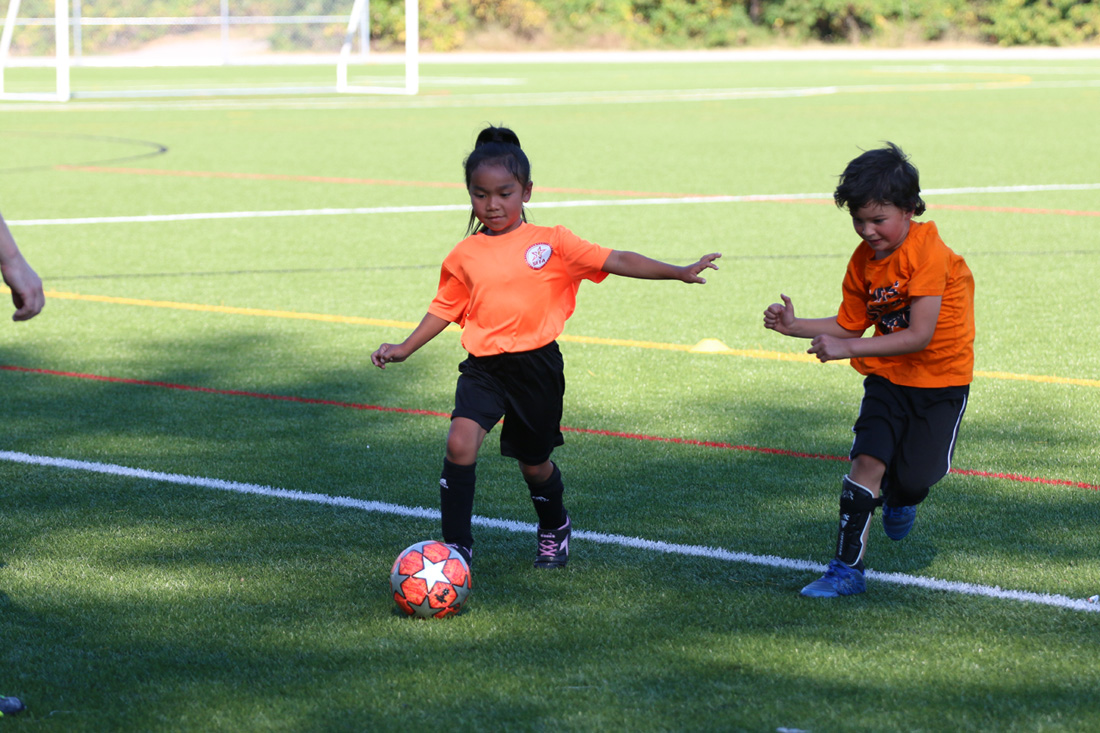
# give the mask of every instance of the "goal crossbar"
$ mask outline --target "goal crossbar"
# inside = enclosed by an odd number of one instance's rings
[[[414,95],[419,92],[419,0],[405,0],[405,29],[402,79],[395,79],[399,84],[356,84],[349,81],[349,68],[367,58],[369,35],[366,19],[369,0],[355,0],[349,15],[269,16],[232,16],[227,13],[228,3],[222,0],[222,15],[193,17],[87,17],[76,11],[75,18],[70,17],[69,0],[54,0],[54,18],[19,18],[21,0],[8,0],[0,46],[0,99],[18,100],[61,101],[82,97],[211,96],[320,93]],[[225,53],[214,59],[189,58],[175,61],[138,62],[131,57],[85,56],[80,53],[80,29],[104,26],[162,26],[221,27],[223,44],[227,27],[291,24],[343,24],[346,20],[346,30],[339,52],[298,57],[259,56],[230,61]],[[332,86],[311,85],[255,88],[229,86],[220,88],[91,90],[74,87],[71,74],[73,67],[182,66],[274,66],[286,63],[333,64],[336,78]],[[53,29],[54,48],[51,56],[25,60],[12,58],[12,38],[17,27],[36,26]],[[42,66],[55,68],[54,90],[45,92],[13,91],[6,86],[4,71],[15,66]],[[70,50],[71,34],[76,34],[76,59]],[[357,34],[360,41],[360,54],[352,54]],[[74,1],[73,8],[78,12],[80,5]]]

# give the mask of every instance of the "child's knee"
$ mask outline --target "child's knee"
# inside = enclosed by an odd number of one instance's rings
[[[446,457],[453,463],[460,465],[468,465],[472,464],[476,461],[478,452],[476,447],[468,440],[460,437],[448,436],[446,451]]]
[[[455,418],[452,422],[447,438],[446,449],[447,458],[452,462],[461,465],[473,464],[476,460],[485,432],[476,422],[463,418]]]
[[[878,495],[887,466],[881,460],[867,454],[859,454],[853,457],[849,475],[852,481],[869,489],[874,495]]]
[[[550,480],[554,473],[556,468],[554,463],[548,459],[544,463],[532,465],[519,461],[519,467],[525,481],[529,484],[542,484]]]

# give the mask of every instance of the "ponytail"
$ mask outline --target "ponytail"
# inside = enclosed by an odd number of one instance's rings
[[[521,147],[519,139],[515,132],[503,126],[488,126],[479,133],[473,150],[464,161],[466,188],[469,190],[474,172],[482,165],[491,164],[498,164],[503,166],[515,177],[522,187],[526,187],[531,181],[530,162]],[[471,210],[467,231],[467,237],[480,229],[475,216]],[[523,222],[527,222],[525,209],[522,213]]]

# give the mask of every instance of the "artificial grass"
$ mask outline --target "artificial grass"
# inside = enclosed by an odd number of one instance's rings
[[[805,316],[834,311],[845,261],[856,241],[846,216],[827,201],[612,205],[652,194],[828,193],[847,159],[887,138],[913,153],[926,188],[1096,184],[1094,167],[1067,142],[1087,138],[1099,99],[1087,87],[1100,67],[1078,60],[1070,66],[1028,62],[1034,85],[975,88],[1003,67],[987,62],[948,72],[954,87],[919,86],[932,72],[917,62],[882,69],[854,63],[566,67],[523,65],[440,69],[440,76],[517,76],[523,85],[492,96],[462,85],[414,99],[252,100],[5,106],[0,112],[5,160],[0,208],[54,297],[36,320],[0,328],[0,363],[31,371],[0,370],[5,404],[2,450],[433,509],[460,348],[458,334],[445,332],[406,363],[373,370],[369,352],[408,333],[433,295],[441,259],[465,229],[464,195],[459,183],[461,160],[481,124],[504,121],[517,129],[535,164],[534,221],[565,224],[592,241],[682,263],[714,250],[725,254],[705,287],[615,279],[584,287],[561,344],[567,363],[566,445],[557,452],[577,530],[823,564],[831,553],[840,478],[860,395],[859,376],[847,366],[788,360],[807,345],[763,330],[761,312],[784,291]],[[533,531],[478,527],[472,599],[463,615],[442,623],[411,621],[396,613],[387,588],[390,563],[402,547],[438,533],[432,520],[12,461],[0,463],[0,694],[22,696],[29,711],[8,723],[52,730],[369,730],[444,724],[456,730],[1087,730],[1098,725],[1095,613],[871,581],[866,595],[821,604],[797,596],[814,571],[639,549],[577,537],[567,571],[535,573]],[[978,370],[951,475],[932,490],[910,538],[894,544],[873,528],[867,565],[879,571],[1081,598],[1100,592],[1094,535],[1098,512],[1096,321],[1092,316],[1094,190],[928,193],[929,215],[977,275]],[[482,450],[476,514],[509,522],[535,521],[515,464],[499,457],[494,432]],[[459,211],[20,226],[33,219],[458,204]],[[818,96],[684,96],[682,89],[806,88],[827,83],[847,90]],[[736,353],[687,352],[702,339],[717,339]],[[168,151],[139,161],[104,162],[149,151],[150,140]],[[338,317],[333,321],[290,319],[289,313]],[[594,198],[604,207],[554,206]]]

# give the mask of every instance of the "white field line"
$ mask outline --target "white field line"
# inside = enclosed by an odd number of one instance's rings
[[[872,67],[871,71],[877,73],[894,73],[933,74],[937,73],[956,74],[984,74],[1043,75],[1093,75],[1097,73],[1097,68],[1088,66],[1051,66],[1047,65],[1009,66],[966,65],[942,63],[934,63],[926,65],[887,66],[883,65]]]
[[[221,100],[82,102],[60,104],[47,102],[34,105],[19,102],[0,105],[0,110],[45,111],[115,111],[245,109],[384,109],[506,108],[730,101],[765,99],[781,99],[850,94],[876,94],[1053,89],[1100,88],[1100,79],[1038,81],[1025,77],[1019,79],[999,81],[939,82],[904,84],[834,85],[809,87],[636,90],[612,90],[581,92],[513,92],[486,94],[423,96],[407,98],[358,97],[345,95],[291,99],[249,99],[229,98]],[[422,85],[431,85],[431,77],[422,77]],[[274,88],[269,92],[288,91]]]
[[[879,61],[933,62],[1018,61],[1051,61],[1100,60],[1100,48],[1083,46],[1070,47],[1020,46],[1016,47],[1002,47],[878,49],[860,48],[723,49],[694,50],[616,51],[472,52],[421,53],[420,60],[424,65],[487,64],[511,63],[566,64],[696,63],[705,62],[728,63],[748,63],[794,61]],[[393,64],[404,63],[402,54],[379,55]]]
[[[398,206],[256,211],[207,212],[180,214],[9,220],[8,226],[55,226],[101,224],[162,223],[205,220],[295,217],[427,213],[469,211],[467,203],[442,205]],[[597,199],[530,203],[531,209],[676,205],[804,200],[809,199],[832,199],[832,193],[816,193],[764,194],[669,197],[625,199]],[[1100,183],[1078,184],[1046,184],[928,189],[921,192],[928,196],[943,195],[1012,193],[1100,190]]]
[[[18,452],[0,451],[0,460],[18,463],[135,478],[243,494],[247,494],[355,509],[379,514],[439,520],[438,510],[279,488],[254,484],[146,470],[111,464],[34,455]],[[812,573],[824,573],[825,565],[809,561],[766,555],[756,555],[707,546],[678,544],[627,536],[578,530],[574,534],[575,539],[666,554],[707,558],[716,560]],[[959,594],[1051,606],[1077,611],[1100,612],[1100,604],[1056,594],[1047,594],[895,573],[866,570],[866,578],[875,581]],[[473,525],[527,535],[535,530],[535,524],[478,516],[473,516]]]

